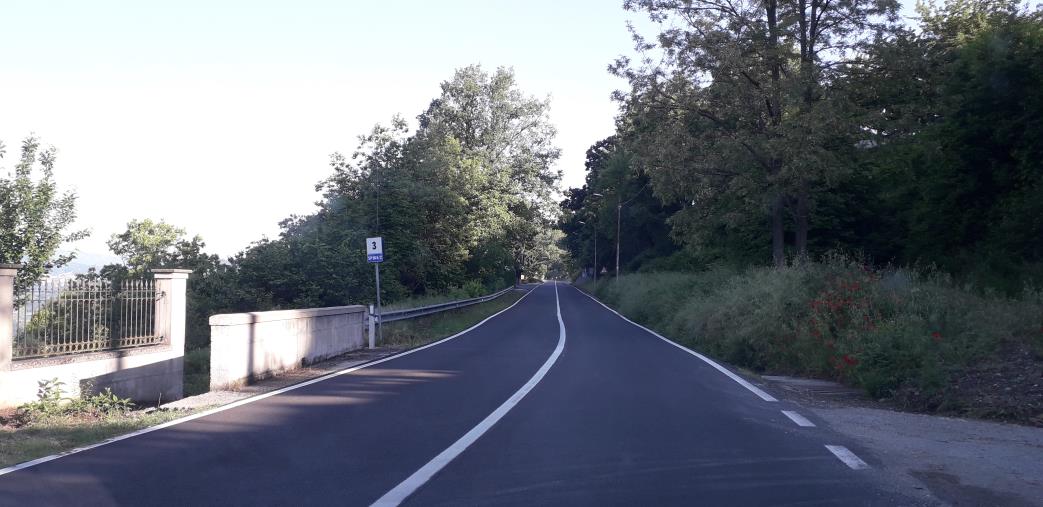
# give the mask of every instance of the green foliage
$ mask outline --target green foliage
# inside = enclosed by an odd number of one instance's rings
[[[741,271],[719,268],[697,273],[654,273],[629,275],[599,283],[594,292],[622,313],[670,337],[733,364],[757,370],[834,379],[864,388],[875,397],[891,397],[904,388],[917,390],[927,400],[944,399],[952,375],[993,354],[1004,342],[1038,342],[1043,322],[1043,305],[1035,293],[1017,299],[978,295],[964,289],[940,273],[891,268],[873,271],[861,262],[838,256],[828,256],[821,261],[777,268],[753,267]]]
[[[86,230],[68,231],[76,216],[75,211],[76,195],[71,192],[59,193],[53,175],[56,151],[53,147],[41,150],[39,140],[33,136],[25,138],[21,146],[21,155],[12,173],[0,170],[0,263],[22,264],[15,281],[15,293],[21,295],[52,267],[60,267],[74,259],[74,254],[56,255],[60,244],[76,241],[89,235]],[[0,142],[0,160],[5,154],[4,144]]]
[[[402,117],[394,117],[389,125],[378,125],[361,138],[353,155],[334,154],[329,161],[334,174],[316,186],[324,194],[317,214],[286,219],[279,239],[259,241],[230,260],[234,288],[228,293],[228,307],[246,310],[372,303],[374,290],[373,269],[363,255],[363,238],[376,235],[384,236],[385,262],[381,265],[382,299],[386,304],[416,296],[449,294],[462,286],[483,287],[482,294],[501,287],[524,274],[542,276],[551,266],[563,263],[557,237],[549,230],[556,213],[552,197],[558,174],[550,168],[558,156],[546,101],[525,96],[518,88],[513,72],[503,68],[488,74],[476,65],[458,70],[419,118],[419,128],[411,133]]]
[[[111,236],[107,244],[113,253],[123,258],[124,264],[105,265],[99,273],[90,272],[80,277],[88,279],[99,277],[110,281],[114,287],[119,287],[127,280],[146,278],[150,276],[150,270],[157,268],[176,268],[192,270],[187,287],[186,345],[190,349],[206,346],[209,342],[210,330],[208,319],[210,315],[240,308],[244,311],[257,308],[242,304],[235,286],[234,274],[228,265],[222,264],[219,257],[205,252],[206,244],[199,235],[187,239],[184,230],[160,220],[156,221],[147,218],[140,220],[134,219],[128,222],[126,231]]]
[[[618,97],[623,105],[619,131],[636,157],[636,164],[648,175],[656,195],[665,202],[684,206],[671,219],[676,237],[705,257],[725,258],[716,251],[721,243],[744,247],[747,241],[727,241],[734,237],[750,238],[764,246],[757,253],[766,252],[770,236],[771,257],[777,266],[784,261],[785,228],[793,228],[796,256],[807,255],[811,214],[819,198],[850,173],[856,144],[866,137],[857,108],[842,85],[846,76],[863,74],[878,64],[864,48],[878,40],[884,40],[896,32],[896,1],[852,0],[831,2],[774,0],[736,5],[711,1],[627,0],[626,9],[645,12],[663,28],[652,43],[635,32],[636,49],[646,55],[637,65],[623,57],[612,66],[613,73],[630,81],[631,91]]]
[[[151,267],[159,267],[170,254],[176,243],[186,232],[163,221],[156,222],[147,218],[143,220],[131,220],[127,225],[127,230],[119,234],[113,234],[107,242],[108,247],[113,253],[122,258],[128,271],[128,275],[132,277],[142,277]]]
[[[20,405],[19,410],[25,420],[30,423],[37,423],[58,417],[79,416],[99,417],[125,413],[132,409],[134,405],[129,398],[119,398],[108,388],[101,392],[89,394],[90,388],[86,389],[79,399],[64,397],[64,382],[54,378],[39,381],[38,400]]]
[[[601,142],[588,155],[587,184],[566,193],[562,226],[568,251],[584,265],[591,265],[593,237],[601,238],[596,265],[611,267],[615,235],[604,223],[613,198],[594,204],[593,193],[611,196],[609,156],[629,161],[631,185],[648,182],[655,199],[630,205],[649,220],[635,221],[644,231],[663,225],[685,251],[656,250],[622,261],[624,270],[702,269],[709,265],[748,266],[840,250],[858,252],[873,264],[933,266],[982,291],[996,290],[1013,297],[1025,288],[1043,285],[1043,211],[1043,97],[1043,10],[1032,11],[1017,1],[950,0],[920,5],[921,31],[908,31],[894,24],[895,2],[759,2],[736,9],[710,1],[630,0],[625,7],[646,13],[663,27],[654,42],[634,33],[637,48],[651,58],[633,62],[622,57],[611,70],[630,82],[630,91],[616,95],[622,107],[610,148]],[[831,22],[808,24],[807,8]],[[587,218],[599,217],[596,233]]]
[[[651,191],[649,177],[634,166],[634,156],[622,146],[616,135],[597,142],[587,150],[585,166],[587,173],[584,187],[569,189],[560,205],[562,211],[559,226],[565,237],[562,243],[572,262],[588,271],[595,266],[614,273],[616,244],[618,239],[621,270],[630,271],[641,268],[647,263],[675,252],[679,248],[671,238],[667,219],[679,210],[678,206],[661,204]],[[617,217],[617,207],[623,205]]]

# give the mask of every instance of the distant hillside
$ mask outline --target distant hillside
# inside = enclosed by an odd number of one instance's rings
[[[99,269],[103,266],[109,264],[122,263],[120,258],[110,254],[99,254],[80,252],[73,261],[66,265],[59,268],[52,269],[49,274],[53,276],[57,276],[67,274],[75,274],[86,273],[92,267]]]

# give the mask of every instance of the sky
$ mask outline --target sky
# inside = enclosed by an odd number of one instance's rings
[[[354,151],[357,136],[398,113],[412,119],[426,107],[455,69],[478,62],[489,70],[511,66],[524,93],[551,99],[551,119],[557,125],[563,188],[582,184],[585,149],[613,132],[617,107],[609,95],[627,84],[605,69],[620,54],[632,54],[628,19],[649,35],[652,25],[641,16],[623,11],[620,0],[284,1],[197,1],[159,2],[0,0],[0,136],[8,149],[0,167],[11,169],[21,140],[31,133],[58,149],[55,177],[61,188],[77,192],[78,228],[89,228],[92,236],[69,247],[89,256],[107,254],[106,240],[133,219],[161,219],[203,237],[210,251],[228,257],[263,237],[276,238],[280,219],[315,210],[315,184],[330,174],[329,154]]]

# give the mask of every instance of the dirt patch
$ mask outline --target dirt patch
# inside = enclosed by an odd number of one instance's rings
[[[944,389],[932,393],[907,386],[902,388],[891,398],[877,400],[870,397],[861,389],[847,386],[831,381],[764,375],[759,376],[772,387],[787,392],[787,397],[807,406],[821,408],[860,407],[991,420],[1043,428],[1043,359],[1029,346],[1023,343],[1007,343],[990,358],[952,374],[949,383]]]
[[[980,487],[963,484],[958,477],[943,472],[928,470],[914,470],[909,473],[929,488],[932,494],[953,506],[979,506],[990,505],[1014,507],[1031,507],[1035,504],[1019,496],[1004,492],[999,492]]]
[[[992,356],[953,375],[948,386],[940,393],[928,394],[912,388],[906,388],[899,391],[890,403],[901,409],[912,407],[924,407],[935,413],[1004,421],[1039,427],[1043,427],[1043,361],[1029,345],[1022,343],[1006,343]]]
[[[15,408],[14,408],[0,410],[0,431],[14,431],[26,425],[28,421],[25,413]]]

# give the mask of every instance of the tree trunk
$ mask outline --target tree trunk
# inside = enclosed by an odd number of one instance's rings
[[[772,136],[778,135],[777,129],[782,123],[782,101],[781,78],[782,61],[779,52],[780,31],[778,27],[778,0],[767,0],[764,5],[769,33],[767,46],[771,78],[771,93],[768,110],[771,128],[770,132]],[[772,257],[774,266],[781,267],[785,264],[784,239],[784,224],[783,219],[785,204],[785,196],[780,184],[776,181],[782,169],[782,160],[774,153],[768,164],[768,172],[774,194],[772,198],[771,213]]]
[[[772,257],[773,263],[776,267],[783,267],[785,263],[784,244],[783,211],[784,213],[784,197],[780,191],[773,199],[771,210]]]
[[[795,243],[798,259],[802,261],[808,257],[807,248],[809,221],[808,216],[808,192],[805,184],[802,183],[798,191],[796,207],[795,228]]]

